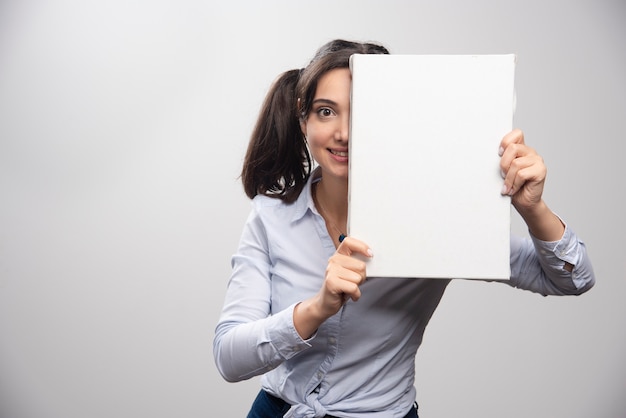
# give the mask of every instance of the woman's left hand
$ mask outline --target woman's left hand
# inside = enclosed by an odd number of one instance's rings
[[[500,144],[500,166],[504,179],[502,194],[511,196],[513,205],[519,210],[527,210],[533,208],[542,202],[542,196],[547,170],[542,157],[533,149],[525,144],[523,131],[516,129],[505,135]]]
[[[561,239],[565,230],[565,226],[561,221],[548,207],[542,197],[547,170],[542,157],[538,155],[536,151],[525,144],[523,132],[517,129],[504,136],[500,145],[500,153],[501,157],[500,164],[504,179],[502,194],[510,195],[514,206],[526,223],[531,233],[537,238],[544,241],[556,241]]]

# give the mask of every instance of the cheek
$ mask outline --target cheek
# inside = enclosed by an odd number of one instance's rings
[[[319,146],[323,146],[325,147],[328,140],[330,131],[329,127],[319,124],[312,123],[308,124],[306,129],[307,135],[307,141],[311,147]]]
[[[311,153],[312,158],[319,163],[320,158],[325,151],[327,142],[322,139],[323,137],[318,130],[309,130],[308,133],[309,135],[307,137],[308,147]]]
[[[310,135],[308,137],[308,144],[309,148],[315,159],[326,149],[327,145],[327,141],[323,141],[323,136],[319,136],[319,132],[313,132],[309,131]]]

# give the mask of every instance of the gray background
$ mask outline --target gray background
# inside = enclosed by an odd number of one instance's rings
[[[578,298],[548,298],[496,284],[457,281],[451,285],[429,327],[417,358],[420,411],[423,418],[476,417],[616,418],[626,416],[626,302],[623,192],[624,120],[626,113],[626,4],[622,0],[552,1],[315,1],[211,2],[196,0],[29,1],[2,0],[0,10],[0,418],[243,417],[258,389],[258,379],[236,384],[224,383],[213,365],[211,343],[230,270],[229,262],[250,206],[237,179],[251,128],[266,90],[280,71],[305,65],[317,47],[335,37],[384,42],[394,53],[517,53],[517,111],[514,125],[524,129],[528,142],[542,154],[549,168],[546,201],[586,240],[599,282],[591,292]],[[517,217],[513,229],[525,233]]]

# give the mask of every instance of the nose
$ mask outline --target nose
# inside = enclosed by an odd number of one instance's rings
[[[350,119],[349,114],[341,117],[339,123],[335,132],[335,140],[340,141],[347,142],[349,137],[349,127]]]

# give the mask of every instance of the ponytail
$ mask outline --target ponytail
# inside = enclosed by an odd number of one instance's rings
[[[267,95],[263,104],[248,146],[241,175],[243,185],[245,193],[251,199],[258,194],[279,198],[287,202],[292,202],[296,200],[303,188],[310,174],[311,168],[311,158],[303,135],[301,131],[297,109],[296,86],[299,79],[300,70],[291,70],[284,73],[275,81]]]

